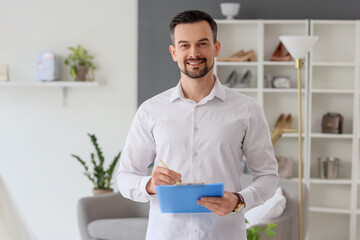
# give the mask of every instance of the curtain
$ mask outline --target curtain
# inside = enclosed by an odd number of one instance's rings
[[[7,188],[5,183],[0,174],[0,240],[34,240],[34,238],[19,210],[14,199],[11,195]]]

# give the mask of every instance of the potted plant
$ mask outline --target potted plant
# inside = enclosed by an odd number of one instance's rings
[[[263,227],[250,227],[246,229],[246,233],[247,237],[248,240],[260,240],[261,232],[265,231],[268,238],[273,238],[275,235],[274,229],[277,227],[277,224],[273,223],[269,223],[268,225],[267,223],[267,228]],[[245,222],[248,223],[247,219],[245,217]]]
[[[113,192],[113,188],[110,188],[111,184],[112,175],[115,167],[121,154],[121,151],[115,156],[113,160],[106,171],[104,168],[104,164],[105,160],[102,152],[97,142],[96,135],[88,134],[94,147],[95,147],[97,158],[95,158],[95,154],[93,153],[90,154],[91,162],[93,166],[93,171],[90,173],[89,168],[86,163],[86,162],[82,160],[79,156],[72,154],[71,156],[78,160],[85,169],[84,175],[94,184],[93,194],[96,195]]]
[[[86,79],[86,74],[88,73],[89,69],[91,69],[95,70],[95,67],[91,60],[94,58],[92,55],[89,55],[87,50],[82,47],[79,44],[77,48],[71,47],[67,48],[73,52],[65,59],[65,64],[70,66],[70,74],[74,77],[76,81],[85,81]]]

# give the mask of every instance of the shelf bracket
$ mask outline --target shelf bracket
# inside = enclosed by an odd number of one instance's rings
[[[62,87],[62,106],[65,107],[66,105],[67,99],[68,87]]]

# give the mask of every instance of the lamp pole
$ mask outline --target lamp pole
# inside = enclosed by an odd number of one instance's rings
[[[298,182],[299,180],[298,190],[299,202],[298,200],[299,206],[298,208],[299,212],[299,240],[303,240],[303,231],[302,210],[302,165],[303,160],[302,141],[302,103],[301,82],[301,69],[304,65],[304,60],[300,58],[296,58],[295,61],[295,67],[297,70],[297,77],[298,99],[298,157]]]

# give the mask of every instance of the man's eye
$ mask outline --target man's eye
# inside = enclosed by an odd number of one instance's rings
[[[179,47],[181,48],[185,48],[189,45],[186,44],[184,44]]]
[[[199,44],[202,46],[206,46],[207,44],[207,42],[203,42]]]

